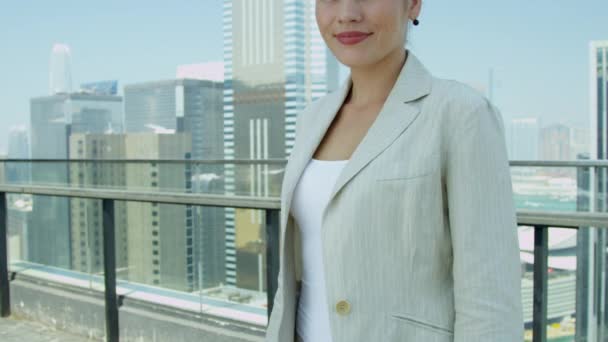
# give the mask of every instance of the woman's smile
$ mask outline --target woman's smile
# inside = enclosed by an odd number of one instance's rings
[[[348,32],[343,32],[336,35],[337,40],[341,42],[342,44],[347,45],[352,45],[357,44],[361,42],[374,33],[368,33],[357,31],[350,31]]]

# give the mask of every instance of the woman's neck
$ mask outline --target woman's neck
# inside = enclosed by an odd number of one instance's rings
[[[351,71],[352,86],[345,102],[351,107],[365,107],[384,103],[394,85],[407,57],[407,53],[405,49],[399,49],[388,55],[383,59],[374,65],[361,68],[354,67],[350,69]]]

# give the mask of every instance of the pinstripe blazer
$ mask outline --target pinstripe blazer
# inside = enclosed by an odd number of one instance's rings
[[[348,341],[505,342],[523,341],[523,323],[519,252],[514,205],[502,118],[497,109],[475,90],[461,83],[433,77],[412,53],[408,52],[407,60],[379,114],[339,175],[322,216],[321,237],[331,334],[334,342]],[[280,266],[277,291],[266,334],[266,342],[293,341],[301,271],[299,227],[289,211],[295,186],[347,95],[352,82],[349,74],[347,81],[337,90],[312,103],[297,118],[295,144],[286,167],[281,190],[280,241]],[[344,311],[344,302],[350,309]]]

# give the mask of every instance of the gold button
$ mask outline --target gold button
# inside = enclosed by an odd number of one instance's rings
[[[340,300],[342,301],[337,302],[336,307],[336,311],[341,315],[347,315],[350,311],[351,309],[350,304],[349,302],[345,300]]]

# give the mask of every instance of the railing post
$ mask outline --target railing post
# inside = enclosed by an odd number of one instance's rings
[[[279,230],[280,210],[276,209],[268,209],[265,211],[266,217],[266,265],[267,289],[267,313],[269,319],[273,308],[274,299],[277,289],[277,279],[279,271]]]
[[[115,253],[114,200],[110,199],[102,199],[103,217],[103,246],[104,268],[105,294],[105,309],[106,331],[106,341],[111,342],[119,342],[119,332],[118,307],[116,289],[116,270]]]
[[[533,341],[537,342],[545,342],[547,338],[547,298],[548,284],[547,280],[548,276],[548,226],[539,225],[534,227],[534,276],[533,307]]]
[[[8,260],[7,237],[8,228],[7,201],[7,194],[1,191],[0,196],[0,317],[7,317],[11,315],[10,304],[10,287],[8,273]]]

